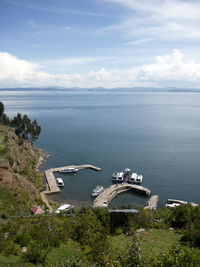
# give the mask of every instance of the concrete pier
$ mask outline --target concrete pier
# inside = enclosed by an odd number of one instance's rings
[[[159,201],[159,196],[158,195],[155,195],[151,196],[151,197],[147,202],[145,207],[143,208],[146,209],[152,209],[156,210],[157,209],[158,199]]]
[[[145,195],[151,196],[151,192],[149,189],[142,186],[131,184],[125,183],[121,183],[123,184],[118,184],[112,185],[108,188],[106,189],[94,200],[93,205],[95,207],[107,207],[113,198],[115,198],[117,195],[127,191],[131,191]]]
[[[85,169],[92,169],[96,171],[101,171],[101,168],[97,167],[93,165],[87,164],[83,164],[85,165],[73,165],[60,167],[56,168],[52,168],[45,171],[44,173],[48,184],[49,190],[50,191],[45,191],[45,194],[53,193],[57,193],[60,192],[60,188],[57,185],[56,180],[54,174],[54,172],[58,172],[62,169],[68,168]]]

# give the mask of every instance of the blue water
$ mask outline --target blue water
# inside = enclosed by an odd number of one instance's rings
[[[62,176],[66,185],[60,193],[52,197],[62,201],[68,201],[77,205],[87,205],[92,203],[91,194],[92,189],[98,184],[108,187],[111,183],[111,175],[114,170],[122,170],[127,167],[138,173],[142,173],[144,177],[142,185],[148,187],[154,194],[158,194],[160,198],[160,205],[164,204],[168,198],[182,199],[187,201],[200,202],[200,163],[200,93],[188,92],[122,92],[62,91],[12,92],[0,91],[0,100],[4,103],[7,115],[12,116],[18,112],[27,114],[32,118],[36,118],[42,128],[42,132],[36,145],[48,152],[50,156],[43,165],[43,169],[73,164],[80,164],[89,163],[102,168],[102,172],[97,172],[90,170],[79,171],[77,175]],[[124,194],[113,200],[112,205],[131,203],[143,204],[148,200],[131,194]]]

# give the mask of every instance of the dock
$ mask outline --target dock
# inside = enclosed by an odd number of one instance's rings
[[[156,210],[157,209],[158,199],[159,201],[159,196],[158,195],[155,195],[151,196],[151,197],[147,202],[145,207],[143,208],[146,209],[152,209]]]
[[[83,164],[85,165],[72,165],[60,167],[54,168],[49,169],[44,172],[48,185],[49,189],[48,192],[46,189],[45,194],[56,193],[60,192],[60,188],[57,186],[56,179],[54,175],[54,172],[58,172],[62,169],[68,168],[85,169],[91,169],[97,171],[101,171],[101,168],[97,167],[93,165],[87,164]]]
[[[112,185],[108,188],[106,189],[95,199],[93,203],[93,207],[107,207],[113,198],[115,198],[117,195],[127,191],[132,191],[141,194],[149,196],[151,195],[151,191],[149,189],[142,186],[131,184],[125,183],[121,183],[123,184],[118,184]]]

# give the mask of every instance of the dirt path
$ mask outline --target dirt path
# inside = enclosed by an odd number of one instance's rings
[[[44,191],[40,193],[41,198],[43,202],[45,202],[49,210],[50,215],[52,212],[53,214],[53,210],[50,204],[49,203],[49,202],[45,195],[45,192]]]

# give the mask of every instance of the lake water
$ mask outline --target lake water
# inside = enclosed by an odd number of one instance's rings
[[[148,187],[154,194],[158,194],[160,199],[159,204],[163,205],[168,198],[182,199],[187,201],[200,202],[200,93],[188,92],[120,92],[101,91],[97,92],[89,91],[58,91],[36,91],[26,92],[22,91],[16,92],[0,91],[0,100],[4,103],[7,115],[12,116],[18,112],[28,114],[31,118],[35,118],[42,127],[42,131],[36,145],[48,152],[50,156],[43,165],[43,169],[73,164],[83,164],[88,163],[102,168],[102,172],[97,172],[90,170],[81,170],[75,175],[63,175],[65,186],[61,192],[53,197],[63,202],[68,201],[77,205],[87,205],[92,203],[91,190],[99,184],[108,187],[111,183],[111,176],[114,170],[123,170],[127,167],[138,173],[142,173],[144,177],[142,185]],[[112,201],[111,205],[134,203],[144,205],[147,199],[131,194],[124,194]]]

